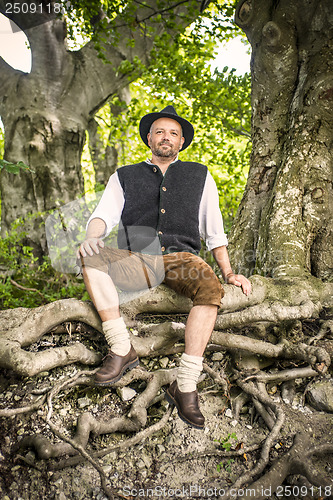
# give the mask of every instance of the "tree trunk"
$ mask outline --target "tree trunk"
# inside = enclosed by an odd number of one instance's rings
[[[37,109],[33,106],[22,111],[19,107],[15,107],[16,111],[3,116],[6,133],[5,152],[5,158],[15,162],[22,160],[32,168],[34,173],[23,172],[18,175],[11,174],[4,170],[1,174],[2,219],[1,226],[3,230],[8,229],[13,221],[18,217],[25,217],[29,214],[43,216],[47,211],[70,201],[73,195],[83,195],[83,179],[80,166],[80,160],[85,139],[85,126],[80,119],[76,120],[69,119],[64,109],[55,109],[53,113],[49,113],[49,104],[43,103],[39,98]],[[44,231],[40,227],[41,217],[32,217],[30,227],[30,243],[37,249],[44,249],[46,244]],[[29,75],[20,77],[24,80],[29,79]],[[40,110],[44,108],[48,110],[45,114]],[[32,86],[30,81],[27,87]]]
[[[172,25],[165,22],[155,22],[159,10],[154,0],[150,0],[144,4],[137,4],[135,21],[133,21],[133,5],[128,4],[129,14],[126,7],[114,22],[116,29],[109,28],[108,38],[100,42],[104,54],[108,61],[108,65],[99,57],[92,41],[78,51],[69,52],[66,48],[66,27],[63,21],[50,16],[50,21],[31,27],[29,15],[7,14],[28,36],[32,53],[32,69],[30,74],[25,74],[12,68],[0,57],[0,112],[5,129],[5,159],[14,162],[23,161],[33,169],[34,173],[22,173],[15,177],[7,172],[1,171],[1,226],[3,233],[16,218],[50,210],[83,194],[83,180],[80,164],[82,150],[89,121],[110,96],[122,90],[139,71],[135,63],[136,57],[144,64],[148,64],[149,54],[154,44],[154,37],[166,31],[175,34],[194,20],[199,14],[200,0],[172,4],[163,10],[163,21],[172,18]],[[45,234],[38,218],[29,230],[30,243],[45,252]],[[134,62],[127,74],[117,70],[123,61]],[[0,0],[0,10],[5,13],[5,1]],[[116,30],[118,41],[112,42]]]
[[[230,238],[230,251],[235,268],[249,275],[256,272],[275,277],[286,275],[293,276],[305,276],[311,274],[321,279],[332,280],[333,276],[332,238],[333,230],[333,194],[332,190],[333,170],[332,142],[333,138],[333,86],[332,82],[333,62],[333,4],[328,0],[284,0],[277,2],[273,0],[242,0],[237,7],[235,21],[245,32],[252,46],[251,70],[252,74],[252,125],[253,147],[249,177],[244,196],[239,208]]]

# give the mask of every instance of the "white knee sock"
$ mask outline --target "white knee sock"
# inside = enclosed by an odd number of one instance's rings
[[[102,323],[103,331],[108,344],[113,352],[118,355],[122,356],[127,355],[131,347],[130,338],[124,319],[121,317],[114,320],[109,320]]]
[[[201,373],[203,366],[203,357],[198,356],[194,356],[183,353],[181,357],[180,363],[177,376],[177,383],[178,387],[181,392],[191,392],[195,391],[197,387],[197,383]]]

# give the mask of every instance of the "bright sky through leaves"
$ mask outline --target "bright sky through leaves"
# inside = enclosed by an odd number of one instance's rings
[[[14,68],[25,72],[29,72],[31,68],[31,52],[28,47],[28,40],[23,32],[13,32],[10,22],[6,17],[0,14],[0,56]],[[236,69],[236,74],[242,75],[246,72],[249,72],[250,56],[248,52],[248,48],[242,42],[240,38],[235,38],[224,44],[219,47],[216,59],[212,63],[212,67],[221,70],[226,66]]]

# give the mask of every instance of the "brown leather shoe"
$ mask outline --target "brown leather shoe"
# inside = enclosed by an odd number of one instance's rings
[[[185,422],[191,426],[198,429],[203,429],[204,425],[205,419],[200,410],[199,407],[198,391],[196,390],[192,392],[181,392],[178,388],[177,381],[174,381],[168,388],[165,394],[167,401],[172,405],[176,406],[180,418]]]
[[[100,370],[97,371],[94,378],[96,385],[104,385],[102,386],[110,385],[120,380],[120,379],[126,371],[131,369],[135,367],[139,364],[139,360],[136,352],[132,345],[128,354],[124,356],[117,355],[111,351],[107,354],[103,361],[103,364]]]

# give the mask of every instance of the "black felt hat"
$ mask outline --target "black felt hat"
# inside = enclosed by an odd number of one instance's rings
[[[144,143],[148,146],[148,140],[147,136],[150,130],[152,123],[156,120],[160,118],[170,118],[176,121],[181,125],[184,139],[185,139],[181,150],[185,150],[189,146],[192,141],[194,135],[194,131],[193,127],[191,123],[185,119],[179,116],[172,105],[169,105],[162,110],[163,111],[150,113],[146,115],[141,119],[139,127],[140,135]]]

